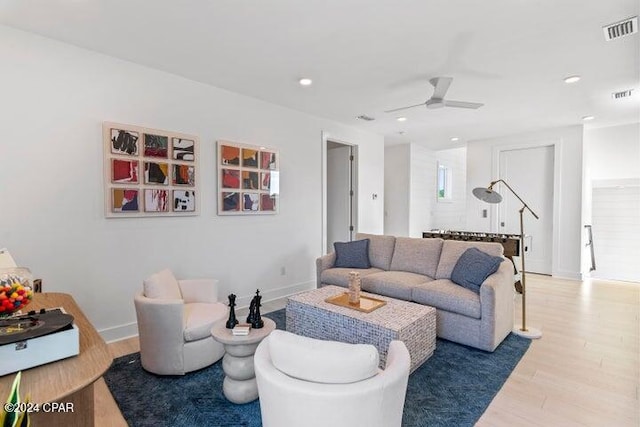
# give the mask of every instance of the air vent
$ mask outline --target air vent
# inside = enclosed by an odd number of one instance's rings
[[[603,28],[605,39],[609,41],[633,34],[638,32],[638,16],[635,17],[629,18],[619,22],[605,26]]]
[[[629,89],[627,90],[621,91],[612,93],[612,98],[616,100],[621,99],[627,98],[632,96],[633,89]]]
[[[360,115],[356,117],[358,119],[366,121],[372,121],[376,119],[370,116],[364,115]]]

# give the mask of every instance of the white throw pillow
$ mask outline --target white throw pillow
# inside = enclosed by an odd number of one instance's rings
[[[275,329],[268,337],[270,354],[273,365],[282,372],[292,377],[317,383],[340,384],[351,383],[361,381],[378,374],[379,355],[377,350],[373,345],[365,344],[351,344],[314,339]]]
[[[174,276],[170,269],[165,269],[152,275],[143,281],[144,295],[149,298],[158,299],[182,299],[182,297],[177,279]]]

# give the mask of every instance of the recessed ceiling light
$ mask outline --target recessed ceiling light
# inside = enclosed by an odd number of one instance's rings
[[[595,119],[595,117],[593,116],[583,116],[582,119],[582,121],[591,121]]]
[[[407,132],[404,131],[399,131],[398,134],[403,135]]]
[[[399,117],[398,116],[397,121],[402,122],[406,121],[408,119],[405,117]]]
[[[450,140],[453,142],[455,142],[459,140],[459,138],[457,137],[452,137]]]
[[[308,78],[302,78],[299,80],[299,84],[303,86],[310,86],[312,84],[312,80]]]
[[[581,77],[577,75],[572,75],[574,76],[569,76],[564,79],[564,82],[569,84],[577,82],[581,79]]]

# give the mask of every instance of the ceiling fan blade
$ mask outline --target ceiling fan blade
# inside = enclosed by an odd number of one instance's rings
[[[410,106],[403,107],[390,110],[386,110],[385,113],[390,113],[399,111],[407,109],[425,105],[425,102],[422,103]]]
[[[443,99],[453,79],[454,78],[448,77],[436,77],[429,80],[429,81],[434,87],[434,92],[431,98],[439,99]]]
[[[466,102],[460,101],[456,101],[444,100],[444,106],[446,107],[467,108],[472,109],[476,109],[481,107],[485,104],[481,103]]]

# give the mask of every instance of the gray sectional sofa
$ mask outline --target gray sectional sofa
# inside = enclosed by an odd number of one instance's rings
[[[442,338],[488,351],[494,351],[513,328],[513,292],[514,274],[511,262],[505,259],[494,274],[490,275],[481,285],[478,293],[450,281],[451,274],[459,258],[468,248],[474,247],[493,256],[502,256],[503,248],[500,243],[455,241],[436,238],[412,238],[358,233],[355,240],[370,239],[368,252],[371,269],[333,268],[336,256],[333,252],[316,259],[318,287],[329,285],[348,287],[348,275],[350,271],[359,271],[363,291],[432,306],[437,309],[437,335]]]

